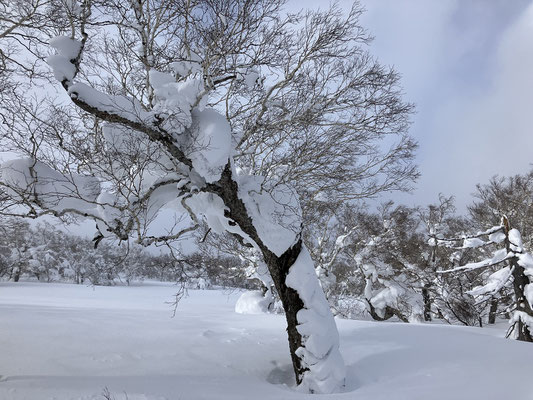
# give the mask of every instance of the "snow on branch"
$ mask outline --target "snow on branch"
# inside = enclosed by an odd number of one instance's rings
[[[10,197],[23,203],[30,202],[36,204],[41,208],[60,213],[67,209],[76,209],[81,214],[95,211],[95,202],[100,192],[100,183],[96,177],[74,174],[62,174],[43,163],[29,158],[22,158],[8,161],[0,165],[0,170],[2,177],[2,184]]]
[[[469,270],[474,270],[482,268],[485,268],[497,265],[501,263],[514,257],[514,253],[508,253],[506,249],[502,249],[495,252],[492,258],[481,261],[475,263],[471,263],[458,267],[447,270],[437,271],[437,273],[441,274],[460,271]]]
[[[495,272],[488,277],[486,284],[482,286],[478,286],[467,292],[469,294],[475,297],[482,297],[495,295],[497,293],[503,288],[510,279],[514,270],[514,267],[505,267]]]
[[[505,238],[504,227],[500,225],[501,226],[495,226],[485,231],[478,232],[474,235],[464,235],[460,237],[450,238],[445,238],[434,235],[430,236],[429,245],[432,246],[440,244],[446,247],[458,250],[472,248],[477,248],[496,243],[501,243]],[[487,241],[479,239],[486,236],[489,237]],[[457,242],[462,242],[462,246],[456,246]]]
[[[85,111],[109,123],[119,123],[137,131],[145,133],[152,140],[162,143],[173,156],[188,167],[192,167],[192,162],[174,142],[171,135],[160,126],[164,121],[155,113],[146,111],[138,101],[122,96],[114,96],[103,93],[85,84],[72,82],[80,70],[80,62],[88,35],[84,30],[82,24],[82,40],[78,41],[67,37],[60,36],[53,39],[50,43],[58,53],[47,58],[47,62],[52,68],[55,78],[59,80],[75,104]]]

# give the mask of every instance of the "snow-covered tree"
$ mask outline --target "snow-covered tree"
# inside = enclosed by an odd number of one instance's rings
[[[198,227],[200,215],[215,233],[229,233],[261,253],[285,310],[290,352],[298,385],[305,392],[334,393],[343,385],[345,374],[335,323],[317,278],[310,255],[302,241],[301,193],[326,202],[371,197],[384,190],[406,189],[417,174],[411,161],[415,145],[406,133],[411,106],[402,102],[397,73],[381,66],[366,52],[369,37],[359,24],[361,9],[357,2],[346,16],[335,6],[326,11],[284,15],[281,0],[247,1],[94,0],[69,1],[58,12],[68,24],[56,26],[60,34],[49,41],[54,51],[46,60],[74,107],[59,101],[44,114],[27,108],[24,114],[12,116],[18,123],[5,138],[26,157],[3,163],[1,183],[13,207],[9,213],[31,217],[49,213],[58,217],[74,215],[98,221],[97,243],[110,234],[127,241],[132,235],[143,246],[175,240]],[[164,234],[154,232],[154,222],[170,208],[185,216]],[[17,142],[17,135],[33,139]]]
[[[335,314],[344,317],[352,317],[361,311],[361,301],[357,297],[360,280],[358,276],[353,273],[351,252],[349,250],[357,240],[361,230],[354,215],[363,207],[356,204],[349,204],[329,203],[321,201],[308,201],[304,210],[305,227],[304,240],[309,249],[315,265],[315,271],[332,309]]]
[[[510,221],[514,221],[516,228],[520,231],[526,250],[531,251],[533,244],[533,170],[525,174],[506,177],[494,177],[486,184],[478,184],[474,193],[474,201],[468,208],[469,214],[477,229],[482,229],[487,226],[491,226],[499,224],[502,215],[505,215]]]
[[[479,325],[480,308],[476,307],[471,297],[465,292],[472,287],[472,281],[480,282],[477,280],[477,273],[470,273],[457,277],[453,277],[437,274],[437,270],[447,269],[470,261],[478,254],[473,254],[472,249],[457,249],[442,243],[438,239],[462,235],[470,226],[464,218],[457,216],[453,197],[447,197],[440,194],[438,203],[417,209],[423,230],[424,240],[421,244],[423,251],[423,260],[420,266],[421,272],[420,277],[422,284],[422,292],[424,303],[424,319],[429,322],[434,318],[443,319],[449,323],[458,322],[467,325]]]
[[[421,277],[421,236],[417,229],[419,222],[416,216],[415,210],[404,206],[395,206],[390,202],[383,205],[379,213],[367,219],[364,224],[368,233],[367,237],[359,244],[357,252],[354,257],[355,264],[365,278],[366,283],[363,296],[370,314],[375,320],[385,320],[395,316],[406,323],[412,319],[421,319],[422,309],[422,289],[423,285]]]
[[[521,234],[525,250],[529,252],[533,249],[533,171],[524,174],[507,177],[494,177],[486,184],[478,184],[474,193],[474,201],[468,208],[470,217],[476,229],[482,230],[487,226],[498,225],[502,214],[507,216],[509,220],[513,221],[515,228],[519,230]],[[488,322],[494,324],[496,315],[503,312],[507,315],[506,311],[511,305],[511,291],[504,288],[501,292],[486,301],[490,303]]]
[[[508,336],[512,336],[522,341],[533,342],[533,286],[530,278],[533,274],[533,257],[524,249],[520,233],[517,229],[511,228],[508,218],[503,215],[500,225],[474,235],[461,238],[445,239],[441,242],[455,243],[460,242],[463,248],[473,248],[496,245],[500,245],[498,249],[492,252],[491,256],[480,261],[466,264],[440,273],[448,273],[460,271],[467,271],[490,268],[496,271],[489,275],[484,284],[471,289],[469,293],[477,299],[482,300],[497,294],[506,287],[512,287],[514,294],[513,303],[513,312],[510,322],[511,326],[508,331]]]

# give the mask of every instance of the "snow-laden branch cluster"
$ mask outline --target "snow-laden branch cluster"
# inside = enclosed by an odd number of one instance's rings
[[[505,247],[492,252],[492,256],[479,262],[471,263],[448,270],[438,272],[447,273],[459,271],[469,271],[484,268],[499,268],[486,278],[485,284],[473,288],[468,293],[481,301],[489,297],[497,295],[504,287],[512,287],[514,292],[514,307],[513,314],[510,320],[511,327],[507,335],[513,335],[521,340],[533,341],[531,334],[533,330],[533,284],[530,278],[533,276],[533,257],[524,248],[520,232],[515,228],[510,229],[508,220],[503,216],[501,225],[479,233],[472,237],[463,237],[463,248],[467,248],[474,238],[476,246],[469,247],[478,247],[498,243],[504,244]],[[483,241],[478,238],[487,236],[489,240]]]
[[[382,217],[382,231],[378,234],[364,240],[354,257],[355,263],[365,280],[364,297],[368,313],[376,320],[386,320],[394,316],[405,322],[421,319],[422,309],[422,299],[420,293],[423,284],[419,278],[420,268],[408,260],[400,244],[400,240],[405,239],[416,232],[403,232],[399,221],[405,216],[411,218],[409,211],[400,209],[400,213],[396,218],[392,215],[386,215]]]

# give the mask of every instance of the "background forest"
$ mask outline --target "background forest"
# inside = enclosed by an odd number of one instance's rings
[[[513,306],[513,294],[510,282],[498,293],[477,295],[474,289],[484,285],[488,277],[497,270],[498,266],[446,273],[438,273],[488,257],[496,243],[481,248],[471,243],[463,246],[462,239],[499,225],[503,215],[521,231],[525,250],[530,251],[533,238],[533,173],[505,178],[496,177],[487,184],[477,185],[467,216],[456,214],[453,197],[441,196],[438,202],[429,206],[411,207],[387,202],[374,209],[363,205],[338,206],[323,202],[307,203],[305,240],[315,262],[317,275],[335,314],[347,318],[371,318],[375,320],[428,321],[436,319],[447,323],[477,326],[494,323],[498,317],[509,319]],[[282,311],[255,251],[240,247],[232,237],[214,234],[205,226],[199,234],[188,239],[195,242],[196,251],[184,253],[170,247],[148,250],[133,243],[104,241],[95,246],[93,240],[64,232],[47,223],[31,224],[24,220],[3,217],[0,244],[0,275],[3,280],[32,280],[97,285],[120,285],[150,279],[179,283],[184,288],[242,288],[273,292],[273,296],[261,306],[266,311]],[[455,238],[451,245],[443,239]]]

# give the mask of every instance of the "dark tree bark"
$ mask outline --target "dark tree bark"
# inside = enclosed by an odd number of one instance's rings
[[[270,250],[262,241],[255,228],[243,202],[238,195],[238,186],[232,177],[231,167],[228,162],[219,182],[207,186],[208,190],[213,192],[221,197],[228,208],[226,212],[226,217],[235,222],[240,228],[245,233],[257,244],[261,251],[281,300],[285,312],[290,353],[297,384],[301,383],[303,374],[306,370],[302,365],[302,360],[296,355],[296,350],[304,345],[300,334],[297,329],[297,313],[304,308],[304,304],[297,291],[287,286],[285,282],[290,269],[298,257],[302,249],[301,234],[299,240],[279,257]]]
[[[498,306],[498,299],[494,297],[491,300],[490,304],[488,320],[488,324],[495,324],[496,317]]]
[[[513,285],[516,301],[516,311],[527,313],[528,316],[533,317],[533,311],[530,306],[528,301],[525,296],[524,291],[525,286],[530,283],[529,278],[524,273],[524,268],[518,264],[516,256],[510,260],[511,267],[514,268],[513,273],[513,279],[514,277]],[[515,324],[514,329],[517,329],[517,339],[522,341],[533,342],[533,337],[527,325],[519,318]]]
[[[529,276],[524,274],[525,270],[518,262],[518,257],[515,256],[510,259],[509,264],[513,271],[512,273],[513,279],[513,287],[515,296],[516,312],[522,312],[532,318],[533,318],[533,312],[524,292],[526,285],[530,284]],[[519,341],[533,342],[533,338],[527,324],[524,323],[520,317],[510,329],[509,334],[514,330],[516,330],[516,336]],[[503,216],[503,224],[506,237],[505,243],[508,254],[511,250],[511,244],[509,237],[510,225],[507,218]]]
[[[407,318],[398,310],[390,306],[386,306],[385,311],[383,316],[380,316],[376,311],[374,306],[369,299],[365,299],[369,307],[369,312],[372,318],[377,321],[385,321],[393,317],[393,316],[397,316],[402,322],[409,322]]]
[[[427,284],[426,283],[422,289],[422,294],[424,305],[424,310],[423,314],[424,318],[424,321],[432,321],[431,304],[432,306],[431,298],[429,292],[429,285]]]
[[[280,257],[275,256],[271,251],[262,252],[280,298],[284,309],[287,322],[287,329],[290,352],[297,383],[300,384],[302,375],[306,370],[301,364],[301,360],[296,354],[296,350],[302,346],[302,337],[297,329],[298,322],[297,319],[297,313],[304,308],[304,304],[298,293],[294,289],[287,287],[285,282],[291,266],[293,265],[301,251],[302,245],[301,238],[295,245],[290,248]]]
[[[18,282],[20,278],[20,268],[17,268],[14,273],[13,277],[13,281],[16,282]]]

